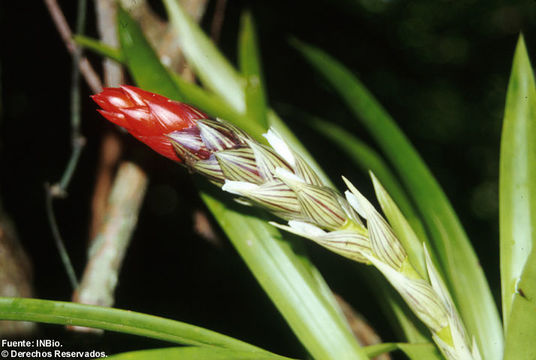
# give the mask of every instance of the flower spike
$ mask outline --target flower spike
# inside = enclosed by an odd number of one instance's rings
[[[110,121],[124,128],[135,137],[162,155],[172,160],[181,162],[181,160],[176,154],[167,135],[171,132],[192,128],[197,120],[206,119],[207,115],[189,105],[174,101],[153,93],[148,92],[132,86],[123,85],[119,88],[106,88],[100,93],[91,97],[102,109],[98,111]]]
[[[122,86],[118,88],[108,88],[91,98],[102,108],[98,111],[110,121],[124,128],[135,137],[165,157],[181,163],[191,171],[202,175],[225,191],[238,196],[237,201],[244,205],[258,206],[287,221],[288,225],[272,223],[276,227],[294,234],[305,237],[331,251],[355,261],[372,265],[378,269],[399,293],[413,311],[431,331],[432,337],[446,358],[450,360],[482,360],[473,338],[472,344],[446,288],[425,247],[424,252],[427,275],[421,276],[415,269],[397,233],[374,207],[347,179],[343,178],[349,190],[344,196],[323,182],[314,169],[272,128],[264,135],[271,147],[260,144],[239,128],[223,120],[210,118],[202,112],[188,105],[130,86]]]

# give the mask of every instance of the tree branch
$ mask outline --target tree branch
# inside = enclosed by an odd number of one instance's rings
[[[56,0],[44,0],[51,17],[68,51],[73,55],[78,48],[72,39],[72,32],[67,22],[63,13]],[[79,59],[79,64],[80,70],[92,92],[97,93],[102,91],[102,81],[89,62],[84,56]]]

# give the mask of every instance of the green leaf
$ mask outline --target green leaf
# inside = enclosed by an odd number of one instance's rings
[[[103,56],[107,57],[120,63],[123,63],[125,60],[122,53],[119,49],[112,47],[98,40],[88,37],[81,35],[74,35],[73,40],[80,46],[95,52]]]
[[[409,359],[416,360],[420,360],[424,359],[429,360],[437,359],[439,360],[443,358],[433,343],[419,343],[415,344],[405,343],[380,343],[382,344],[373,345],[365,347],[365,350],[370,358],[380,355],[384,353],[391,352],[397,350],[401,350],[407,355]]]
[[[523,38],[520,37],[515,54],[507,95],[501,143],[500,174],[500,200],[501,266],[503,316],[507,326],[513,296],[516,292],[516,283],[520,277],[534,243],[536,234],[536,98],[536,90],[532,68],[528,56]]]
[[[121,40],[121,52],[126,60],[126,64],[136,83],[145,90],[155,92],[176,100],[184,101],[200,108],[214,116],[222,117],[240,127],[252,135],[255,139],[264,142],[262,134],[265,130],[262,126],[252,121],[232,108],[230,108],[224,98],[208,92],[196,85],[187,82],[179,76],[168,71],[160,61],[156,53],[150,45],[138,25],[123,9],[118,12],[119,35]]]
[[[253,119],[267,129],[267,107],[265,95],[264,82],[262,74],[259,51],[254,23],[250,12],[243,12],[241,20],[241,27],[239,37],[239,61],[241,73],[245,81],[246,105],[246,109],[247,116]]]
[[[419,344],[414,344],[400,343],[396,346],[407,355],[409,359],[416,360],[426,359],[429,360],[435,359],[439,360],[444,358],[443,357],[435,345],[431,343]]]
[[[319,133],[332,141],[334,145],[338,147],[343,151],[366,173],[372,171],[385,186],[387,190],[408,220],[420,239],[423,241],[428,242],[423,226],[404,190],[396,177],[379,154],[363,142],[342,128],[336,125],[316,117],[308,116],[306,123],[316,129]]]
[[[136,83],[142,84],[144,90],[158,93],[164,96],[177,100],[183,100],[174,82],[143,34],[140,27],[130,16],[127,12],[118,6],[118,22],[118,34],[122,52],[129,70]]]
[[[498,312],[482,269],[466,234],[450,203],[424,162],[392,118],[356,77],[342,65],[321,50],[296,41],[293,43],[312,65],[336,90],[356,116],[369,131],[399,174],[401,179],[415,203],[436,250],[440,265],[461,315],[470,335],[475,337],[484,359],[500,359],[503,348],[502,330]]]
[[[241,352],[218,348],[196,347],[172,347],[168,348],[145,350],[128,352],[110,356],[107,356],[107,359],[116,360],[152,360],[156,359],[163,360],[243,360],[253,360],[251,352]],[[288,358],[272,354],[254,354],[254,360],[283,360]]]
[[[262,218],[262,213],[252,209],[245,215],[246,208],[242,207],[236,208],[221,202],[219,193],[215,196],[213,186],[201,192],[203,199],[247,265],[284,317],[296,335],[315,359],[367,359],[362,349],[358,344],[345,323],[341,320],[340,315],[326,298],[326,294],[318,286],[318,278],[313,277],[310,267],[304,264],[309,263],[302,251],[303,239],[292,238],[284,240],[279,232]]]
[[[536,249],[533,248],[531,252],[517,287],[517,291],[513,297],[512,306],[509,318],[509,323],[506,329],[505,354],[504,360],[531,359],[536,359],[536,348],[534,345],[534,337],[536,333],[536,290],[535,286],[536,282]]]
[[[177,0],[163,0],[170,20],[181,41],[182,50],[190,65],[192,65],[203,83],[222,98],[236,111],[242,114],[246,113],[246,102],[242,82],[239,75],[195,22],[192,21]]]
[[[237,122],[243,121],[245,122],[243,115],[241,115],[228,106],[225,101],[218,96],[205,90],[196,84],[187,81],[183,79],[177,73],[172,73],[173,80],[187,103],[199,108],[213,116],[222,118],[233,123],[238,126]],[[264,131],[260,127],[255,132]]]
[[[515,53],[511,75],[508,87],[501,143],[500,174],[500,224],[502,304],[506,338],[505,359],[526,359],[536,357],[533,340],[536,329],[536,160],[536,87],[533,72],[523,38],[520,36]]]
[[[140,336],[186,345],[219,347],[231,350],[265,354],[269,353],[259,348],[241,341],[206,329],[181,322],[136,312],[104,307],[66,302],[21,298],[8,298],[0,297],[0,319],[39,322],[44,323],[95,328]]]
[[[379,344],[371,345],[364,347],[365,350],[368,357],[371,358],[376,357],[380,355],[398,350],[398,347],[396,343],[381,343]]]

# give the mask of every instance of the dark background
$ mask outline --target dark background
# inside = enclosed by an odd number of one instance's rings
[[[314,114],[346,127],[363,138],[369,139],[336,95],[287,43],[292,36],[323,49],[347,65],[380,100],[416,146],[446,192],[474,244],[497,299],[499,295],[497,186],[500,134],[506,88],[518,32],[523,31],[530,55],[535,55],[535,1],[324,0],[320,1],[228,1],[220,45],[223,51],[235,64],[240,11],[250,8],[257,23],[269,101],[335,179],[342,173],[353,179],[370,195],[369,180],[339,153],[301,123],[301,111]],[[226,239],[217,247],[194,234],[192,212],[203,208],[186,171],[127,138],[125,156],[140,163],[150,175],[150,184],[134,236],[121,273],[115,299],[117,307],[168,317],[213,329],[288,356],[302,356],[302,348]],[[21,240],[33,263],[36,298],[70,300],[71,290],[54,244],[45,214],[44,183],[59,180],[70,154],[69,92],[71,60],[41,1],[29,3],[0,1],[1,51],[0,194],[3,206],[15,222]],[[83,271],[88,234],[89,210],[101,134],[111,126],[94,111],[96,107],[89,99],[90,92],[84,84],[82,131],[88,142],[66,199],[54,202],[59,225],[77,271]],[[309,252],[335,290],[367,316],[386,341],[395,340],[362,280],[350,270],[351,264],[312,245]],[[80,344],[113,352],[168,344],[109,333],[103,339],[72,336],[58,326],[41,326],[41,336],[56,337],[79,348]],[[96,37],[93,3],[89,2],[86,34]],[[76,1],[59,2],[72,25],[75,19]],[[203,25],[209,25],[214,8],[211,4]],[[99,58],[89,53],[90,59],[99,70]],[[156,10],[162,13],[162,5],[154,1]]]

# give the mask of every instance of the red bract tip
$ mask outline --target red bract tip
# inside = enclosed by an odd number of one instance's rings
[[[90,97],[102,108],[98,110],[106,119],[124,128],[135,137],[162,155],[175,161],[182,161],[177,156],[167,136],[168,134],[194,126],[197,119],[208,119],[206,114],[186,104],[171,100],[163,96],[142,90],[132,86],[122,85],[118,88],[106,88],[100,93]]]

